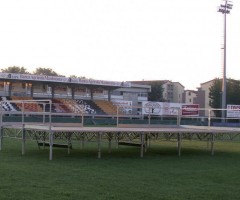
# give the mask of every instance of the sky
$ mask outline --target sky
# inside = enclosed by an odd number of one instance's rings
[[[223,59],[223,14],[217,12],[217,7],[225,2],[220,0],[86,0],[0,0],[0,70],[12,66],[25,67],[29,72],[33,72],[37,67],[51,68],[59,74],[67,76],[74,75],[101,80],[120,81],[153,80],[168,80],[181,83],[186,89],[195,90],[203,83],[213,79],[222,77]],[[227,78],[240,79],[240,1],[234,0],[231,12],[227,17]]]

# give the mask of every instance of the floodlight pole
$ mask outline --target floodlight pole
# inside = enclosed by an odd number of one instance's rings
[[[226,2],[223,4],[221,4],[218,10],[218,12],[222,12],[220,13],[224,14],[224,47],[223,45],[224,53],[223,70],[222,87],[222,102],[221,100],[222,115],[221,113],[222,122],[225,122],[225,110],[223,109],[226,109],[226,84],[227,80],[226,75],[226,28],[227,22],[226,18],[227,14],[230,14],[230,10],[231,10],[233,5],[229,3],[231,1],[227,0],[223,0]]]

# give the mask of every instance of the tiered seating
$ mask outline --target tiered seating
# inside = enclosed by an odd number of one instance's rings
[[[43,111],[41,107],[39,106],[37,102],[24,102],[24,104],[20,103],[15,103],[16,105],[19,109],[19,110],[23,110],[23,104],[24,106],[24,111],[29,112],[41,112]],[[13,95],[12,99],[13,101],[16,100],[34,100],[30,97],[14,97]]]
[[[92,114],[94,112],[95,114],[104,115],[106,114],[94,101],[90,100],[84,100],[85,108],[86,112],[90,114]]]
[[[63,113],[78,113],[104,115],[108,114],[109,115],[115,115],[117,112],[117,107],[112,104],[112,102],[101,100],[83,100],[63,99],[52,99],[52,112]],[[46,100],[46,104],[44,104],[44,98],[40,103],[38,102],[32,102],[30,101],[35,99],[28,97],[18,97],[14,96],[10,99],[14,101],[18,101],[20,102],[7,102],[8,98],[4,97],[0,98],[5,102],[2,106],[5,111],[19,111],[23,110],[23,104],[24,106],[24,111],[27,112],[41,112],[45,109],[46,112],[49,112],[50,106],[48,102]],[[30,100],[29,102],[24,102],[24,104],[20,101],[25,101],[23,100]]]
[[[64,99],[58,99],[58,101],[65,105],[70,111],[76,113],[93,114],[103,114],[103,110],[102,112],[101,109],[97,108],[97,107],[92,101],[88,100],[82,100]]]
[[[58,99],[53,99],[52,102],[54,106],[55,107],[53,107],[55,112],[62,113],[70,113],[71,111],[69,108]]]
[[[105,113],[110,115],[113,114],[117,114],[117,107],[112,104],[112,102],[108,101],[100,100],[96,100],[93,102],[95,102],[97,106],[101,108]]]
[[[5,102],[1,104],[3,105],[2,106],[3,110],[8,111],[19,111],[19,110],[16,106],[15,104],[9,102],[7,97],[1,97],[1,100]]]
[[[58,99],[58,101],[65,105],[71,112],[76,113],[83,113],[84,111],[82,107],[78,104],[77,104],[76,100],[70,99]]]
[[[103,114],[103,111],[98,107],[90,100],[76,100],[76,101],[78,104],[83,110],[85,114]]]

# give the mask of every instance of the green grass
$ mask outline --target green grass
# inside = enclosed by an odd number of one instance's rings
[[[93,200],[126,199],[147,199],[178,200],[215,199],[219,200],[240,199],[240,142],[217,142],[215,146],[215,155],[211,156],[205,142],[187,141],[183,142],[182,156],[178,158],[176,148],[176,143],[163,141],[158,143],[153,143],[151,147],[142,159],[139,156],[139,149],[135,147],[119,147],[119,149],[113,149],[111,154],[108,153],[107,147],[103,146],[102,159],[97,159],[97,146],[95,143],[87,144],[83,151],[74,144],[74,148],[69,156],[65,149],[54,149],[52,162],[48,160],[48,149],[42,150],[38,150],[36,143],[29,141],[27,143],[26,155],[21,156],[21,140],[12,140],[5,138],[3,144],[3,149],[0,153],[0,199],[7,200],[36,200],[40,199],[63,200],[89,199]]]

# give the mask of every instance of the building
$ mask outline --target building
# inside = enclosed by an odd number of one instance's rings
[[[184,90],[184,86],[178,82],[174,82],[167,80],[150,80],[146,81],[131,81],[131,83],[133,83],[145,85],[152,85],[158,83],[159,83],[160,87],[162,87],[163,91],[163,97],[164,101],[168,102],[177,103],[182,103],[183,96]]]
[[[197,100],[197,95],[198,95],[197,91],[191,90],[185,90],[183,94],[183,99],[182,101],[187,104],[195,104]]]
[[[184,87],[181,83],[177,82],[172,82],[173,86],[173,102],[176,103],[183,103],[183,102],[182,98],[183,100]]]

